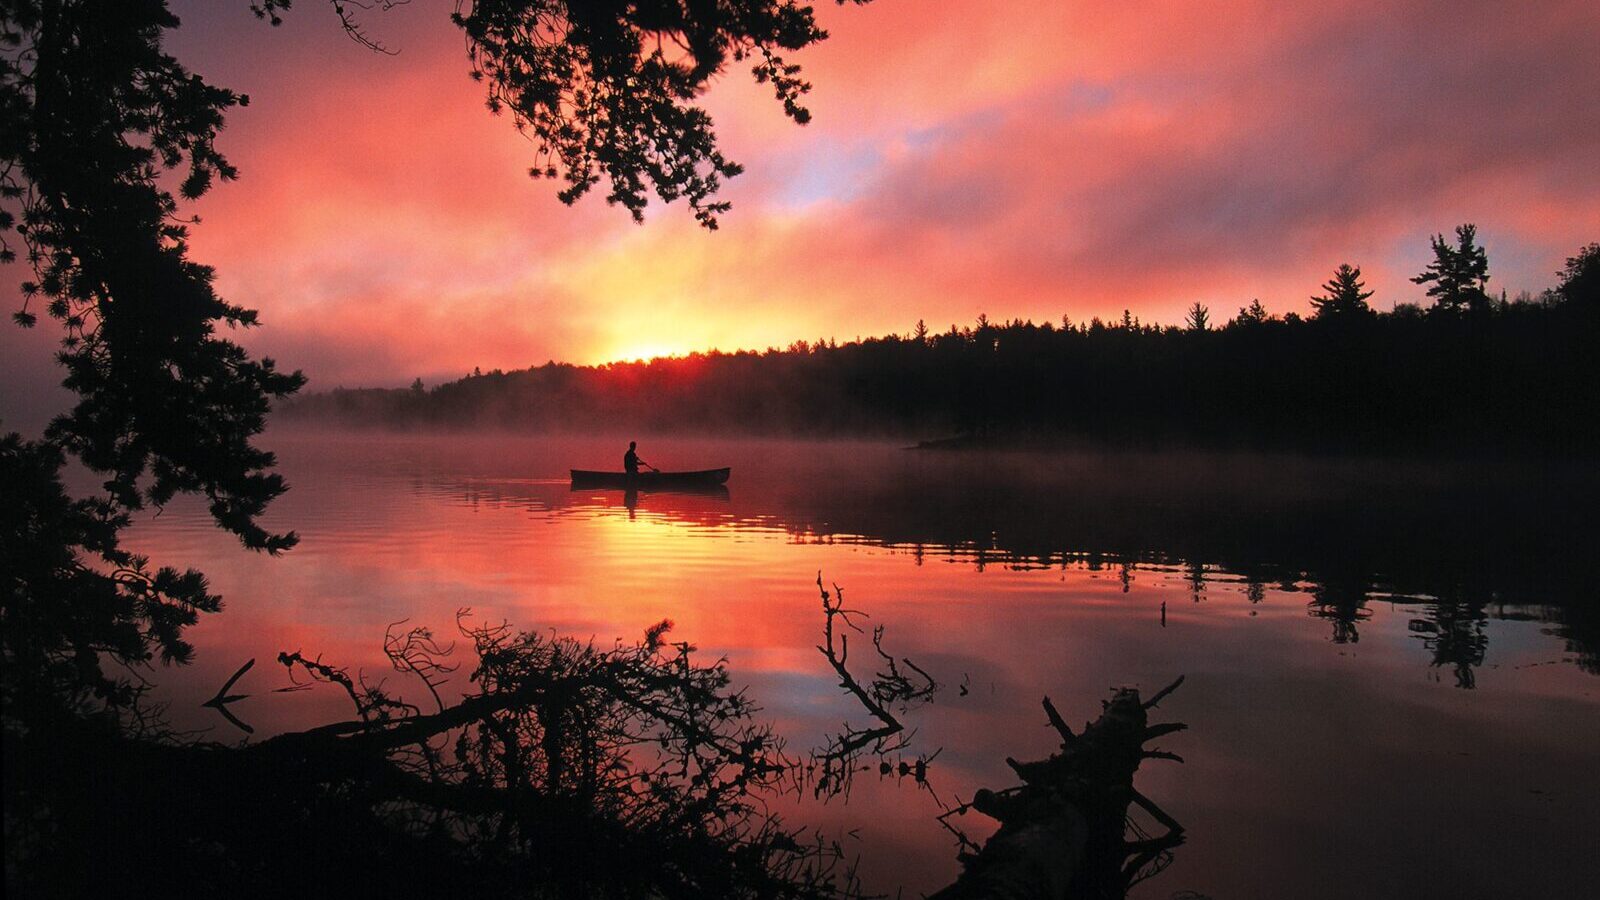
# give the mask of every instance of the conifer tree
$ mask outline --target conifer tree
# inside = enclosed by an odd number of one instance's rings
[[[1600,243],[1591,243],[1580,250],[1576,256],[1566,259],[1566,267],[1557,275],[1561,280],[1556,292],[1564,302],[1600,312]]]
[[[1251,326],[1263,324],[1272,318],[1259,299],[1255,297],[1247,307],[1242,307],[1235,321],[1243,325]]]
[[[1427,290],[1427,295],[1436,299],[1436,310],[1452,312],[1489,310],[1491,302],[1485,288],[1489,278],[1486,251],[1475,243],[1476,231],[1475,225],[1469,223],[1456,227],[1457,242],[1453,247],[1442,234],[1435,235],[1431,244],[1436,258],[1423,272],[1410,280],[1418,284],[1433,284]]]
[[[1372,310],[1366,301],[1373,295],[1372,291],[1362,290],[1365,286],[1361,279],[1361,269],[1347,263],[1340,265],[1331,279],[1322,286],[1323,295],[1310,298],[1317,319],[1371,314]]]

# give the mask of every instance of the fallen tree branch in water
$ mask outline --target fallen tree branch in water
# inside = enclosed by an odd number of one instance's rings
[[[605,646],[466,620],[459,624],[477,658],[468,679],[474,693],[428,713],[343,669],[297,651],[279,656],[295,682],[336,685],[356,708],[353,719],[240,746],[141,740],[89,719],[68,718],[5,731],[9,830],[14,810],[35,826],[28,840],[8,841],[8,884],[62,887],[67,895],[101,895],[113,887],[128,895],[283,894],[314,878],[320,890],[364,896],[389,895],[652,898],[748,897],[843,898],[861,895],[853,864],[837,841],[787,826],[768,808],[772,798],[799,790],[802,765],[784,756],[782,742],[730,680],[724,660],[701,662],[690,644],[667,642],[668,621],[648,629],[638,643]],[[436,678],[446,648],[428,649],[391,630],[386,650],[425,653],[400,668],[421,678]],[[133,834],[152,821],[162,822],[163,840],[105,842],[106,832]]]
[[[730,689],[724,659],[705,666],[694,661],[692,645],[664,641],[670,621],[649,628],[641,642],[604,649],[577,641],[468,622],[463,611],[459,625],[479,659],[470,679],[479,692],[427,714],[342,671],[297,653],[279,656],[285,667],[341,686],[357,708],[358,719],[271,738],[240,752],[327,781],[350,779],[377,803],[399,801],[424,809],[432,827],[460,837],[479,852],[517,861],[526,874],[557,884],[671,896],[690,890],[752,895],[835,896],[854,892],[852,876],[832,871],[843,852],[828,843],[803,843],[765,810],[760,795],[794,789],[797,768],[744,693]],[[396,668],[416,675],[434,693],[448,652],[422,630],[395,637],[391,629],[384,646]]]
[[[852,616],[866,617],[865,613],[845,607],[843,589],[834,582],[832,594],[826,589],[819,571],[816,583],[820,594],[824,615],[824,643],[816,647],[839,678],[839,687],[855,698],[879,724],[863,728],[844,722],[841,732],[828,736],[826,745],[812,752],[811,769],[815,778],[812,790],[819,797],[848,793],[861,756],[868,753],[879,758],[885,771],[892,769],[886,758],[908,747],[915,731],[908,731],[897,715],[932,699],[940,685],[909,658],[896,659],[882,648],[884,627],[874,625],[871,640],[883,668],[864,686],[848,668],[849,645],[847,633],[839,630],[839,624],[859,634],[864,631],[852,621]],[[925,783],[926,759],[919,759],[912,767],[919,783]]]
[[[1006,760],[1024,784],[998,791],[979,790],[970,802],[947,812],[939,820],[961,840],[963,871],[955,882],[933,895],[929,900],[967,900],[973,898],[1056,900],[1123,897],[1132,885],[1165,867],[1171,851],[1185,840],[1183,826],[1133,787],[1133,777],[1143,758],[1177,759],[1175,754],[1145,749],[1146,742],[1184,727],[1175,723],[1149,726],[1146,711],[1178,687],[1182,677],[1144,702],[1135,688],[1117,690],[1099,718],[1075,736],[1047,697],[1044,701],[1045,714],[1062,738],[1061,750],[1038,762]],[[969,808],[1000,822],[1000,829],[980,847],[947,822],[950,816],[964,814]],[[1147,838],[1128,815],[1129,805],[1137,805],[1166,831]]]

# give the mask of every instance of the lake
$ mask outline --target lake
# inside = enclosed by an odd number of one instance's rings
[[[1188,829],[1167,870],[1135,888],[1137,898],[1197,894],[1221,898],[1590,896],[1600,877],[1600,601],[1593,584],[1598,480],[1583,467],[1071,449],[1053,453],[910,452],[889,444],[641,439],[641,456],[666,470],[732,465],[726,492],[640,495],[569,489],[567,468],[619,469],[625,438],[272,434],[266,437],[292,487],[265,522],[301,534],[302,544],[279,559],[248,553],[212,525],[201,504],[183,501],[138,522],[127,543],[162,564],[193,565],[208,574],[227,607],[191,632],[200,654],[189,670],[155,672],[175,723],[230,742],[245,734],[200,705],[248,658],[258,663],[237,685],[233,711],[260,736],[350,716],[337,689],[293,691],[276,653],[294,649],[361,672],[410,697],[426,693],[387,666],[381,640],[393,622],[454,634],[457,612],[530,630],[631,642],[662,618],[710,659],[721,655],[796,751],[866,715],[843,695],[816,648],[823,623],[817,573],[886,629],[885,647],[927,669],[943,686],[933,702],[906,716],[917,731],[905,759],[934,756],[927,783],[863,774],[846,802],[776,801],[788,821],[819,826],[858,857],[867,887],[914,896],[947,883],[957,871],[955,841],[935,820],[941,804],[1015,783],[1004,758],[1039,759],[1055,748],[1040,702],[1047,694],[1072,724],[1094,717],[1115,686],[1152,690],[1186,676],[1153,717],[1190,726],[1158,742],[1187,761],[1147,761],[1136,784]],[[960,823],[977,838],[987,832],[973,813]],[[463,669],[445,690],[470,691]]]

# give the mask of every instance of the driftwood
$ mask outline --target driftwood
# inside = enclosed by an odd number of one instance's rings
[[[1048,720],[1062,738],[1060,751],[1036,763],[1006,760],[1024,784],[1000,791],[979,790],[970,802],[952,810],[941,819],[974,810],[1002,823],[980,850],[962,835],[963,843],[979,852],[962,854],[964,870],[955,882],[932,896],[931,900],[966,900],[970,898],[1061,900],[1068,898],[1122,898],[1130,886],[1163,866],[1171,850],[1183,842],[1183,827],[1133,787],[1133,776],[1144,758],[1182,760],[1173,753],[1145,748],[1148,742],[1186,727],[1177,723],[1149,725],[1147,712],[1182,683],[1182,677],[1144,702],[1135,688],[1116,690],[1100,718],[1075,735],[1048,698],[1042,702]],[[1129,805],[1138,806],[1166,831],[1150,838],[1129,817]]]

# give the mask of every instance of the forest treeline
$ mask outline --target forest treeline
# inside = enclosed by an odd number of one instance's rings
[[[1126,441],[1328,448],[1540,449],[1583,453],[1600,444],[1600,353],[1600,244],[1589,245],[1569,260],[1557,286],[1538,296],[1494,297],[1486,291],[1487,264],[1471,226],[1460,227],[1453,242],[1435,237],[1436,262],[1414,280],[1430,286],[1431,307],[1406,302],[1385,313],[1371,309],[1359,268],[1342,265],[1314,300],[1312,315],[1274,315],[1256,300],[1218,326],[1211,309],[1196,303],[1183,326],[1146,324],[1127,312],[1117,321],[989,321],[933,334],[920,321],[914,332],[847,342],[797,342],[785,349],[708,353],[589,367],[552,362],[520,371],[478,373],[429,388],[419,380],[408,389],[340,389],[298,397],[282,407],[280,421],[321,421],[360,426],[580,430],[615,427],[644,432],[687,431],[825,436],[965,437],[1025,441],[1077,437]]]

